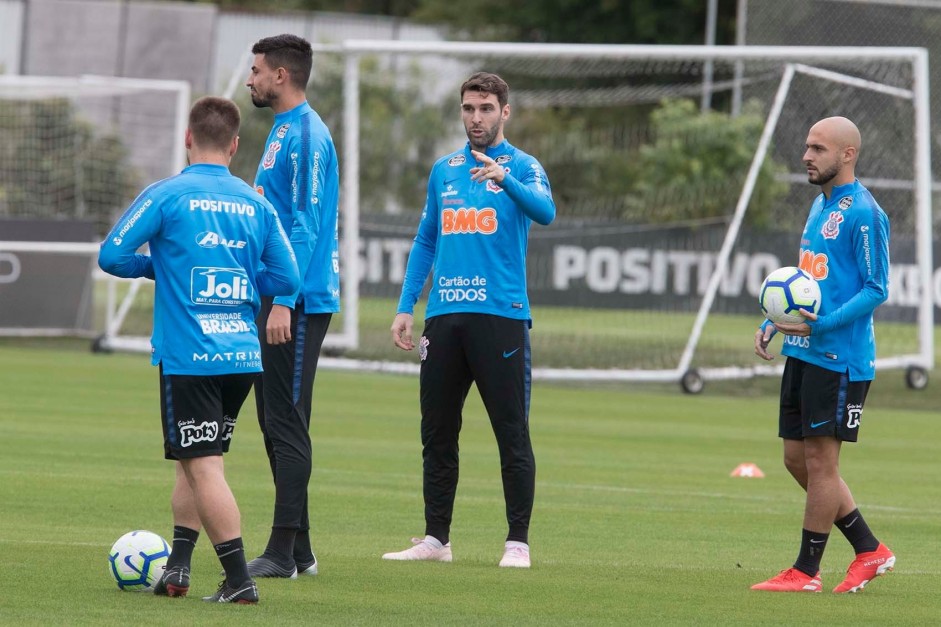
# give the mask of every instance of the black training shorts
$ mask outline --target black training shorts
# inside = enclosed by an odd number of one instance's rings
[[[856,442],[864,404],[871,381],[850,381],[847,373],[836,372],[790,357],[786,361],[781,386],[779,422],[779,437],[787,439],[801,439],[808,437],[831,436],[843,441]]]
[[[233,374],[212,376],[166,375],[160,369],[160,395],[165,457],[171,460],[220,455],[228,451],[239,411],[258,373]]]

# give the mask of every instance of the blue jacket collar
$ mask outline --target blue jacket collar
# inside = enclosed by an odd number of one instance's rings
[[[512,148],[512,146],[505,138],[502,142],[494,146],[491,146],[486,149],[485,154],[492,157],[508,153]],[[469,155],[472,148],[469,140],[465,147],[465,152]]]
[[[196,163],[188,166],[182,171],[187,172],[194,172],[208,174],[228,174],[229,170],[228,167],[220,164],[206,163]]]
[[[274,119],[276,123],[280,123],[295,119],[312,110],[308,102],[306,100],[292,109],[276,114]]]
[[[825,202],[828,203],[832,201],[855,193],[860,185],[858,179],[854,179],[852,182],[832,188],[829,199],[825,198]]]

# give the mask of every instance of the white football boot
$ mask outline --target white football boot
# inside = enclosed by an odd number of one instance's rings
[[[424,539],[416,538],[411,539],[413,546],[402,551],[386,553],[381,558],[387,560],[406,561],[429,561],[452,562],[452,557],[451,546],[450,542],[442,546],[440,542],[430,536],[426,536]]]

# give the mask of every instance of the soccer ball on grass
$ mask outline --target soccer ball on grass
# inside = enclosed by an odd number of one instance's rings
[[[805,318],[799,313],[799,308],[817,314],[821,303],[820,287],[810,274],[799,268],[790,266],[777,269],[769,274],[762,284],[759,295],[759,304],[764,315],[772,322],[790,324],[803,322]]]
[[[169,544],[160,536],[149,531],[139,530],[126,533],[115,542],[109,553],[109,568],[119,588],[126,591],[143,591],[152,592],[154,586],[163,575],[170,552]]]

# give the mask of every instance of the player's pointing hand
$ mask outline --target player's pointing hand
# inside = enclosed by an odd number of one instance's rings
[[[503,167],[495,162],[492,158],[481,152],[472,149],[472,154],[476,161],[484,165],[470,169],[472,181],[481,182],[487,180],[493,180],[497,183],[501,183],[504,179],[505,175],[505,171]]]

